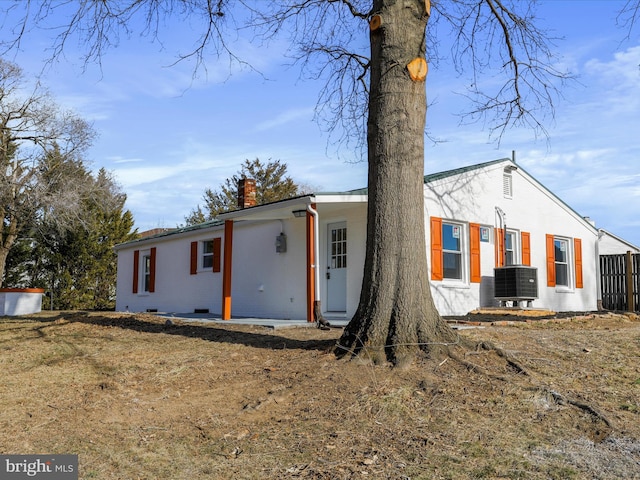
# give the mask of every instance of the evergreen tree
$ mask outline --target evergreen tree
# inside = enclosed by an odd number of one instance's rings
[[[79,309],[102,310],[114,309],[115,303],[115,295],[117,256],[113,249],[116,244],[125,242],[136,238],[137,232],[133,230],[134,221],[131,212],[123,209],[126,197],[105,170],[101,169],[94,181],[98,195],[85,199],[81,213],[83,221],[78,223],[76,228],[61,235],[55,241],[50,243],[50,261],[49,270],[51,274],[55,307],[62,309]]]
[[[55,172],[65,171],[66,175],[49,179],[52,190],[63,189],[66,182],[88,182],[86,191],[91,193],[82,198],[81,207],[75,212],[72,226],[61,230],[56,223],[47,221],[47,217],[56,215],[56,210],[49,210],[41,215],[38,222],[30,230],[29,236],[19,240],[11,253],[7,263],[9,268],[7,277],[20,282],[19,286],[31,286],[45,288],[53,298],[53,307],[57,309],[75,309],[104,310],[113,309],[115,305],[115,295],[117,256],[113,249],[114,245],[137,238],[137,231],[133,230],[134,220],[130,211],[124,209],[126,197],[107,172],[102,168],[94,178],[81,162],[73,162],[64,166],[56,165]],[[61,159],[48,158],[50,166]]]
[[[287,165],[279,160],[269,160],[265,165],[257,158],[252,161],[247,159],[236,174],[229,178],[216,190],[206,189],[203,196],[206,212],[199,205],[185,217],[186,225],[193,225],[215,219],[219,214],[237,209],[237,189],[238,181],[242,178],[250,178],[256,180],[256,201],[258,205],[294,197],[305,193],[306,188],[299,186],[287,173]]]
[[[23,237],[16,240],[7,258],[5,266],[5,283],[13,288],[18,288],[41,287],[41,285],[35,285],[32,280],[34,271],[38,268],[39,261],[35,249],[36,244],[33,238],[27,237]]]

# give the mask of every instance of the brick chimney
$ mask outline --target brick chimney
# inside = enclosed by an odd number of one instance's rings
[[[242,209],[255,206],[257,205],[256,194],[256,180],[247,178],[243,178],[238,181],[237,204],[238,208]]]

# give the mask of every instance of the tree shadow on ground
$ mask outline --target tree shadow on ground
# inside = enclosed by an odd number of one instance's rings
[[[332,338],[323,338],[304,340],[293,339],[280,334],[275,330],[270,334],[247,330],[261,327],[243,326],[227,326],[223,328],[213,325],[198,325],[169,323],[164,321],[160,322],[134,315],[120,316],[114,316],[77,312],[63,317],[70,322],[76,322],[105,327],[114,327],[146,333],[173,335],[204,340],[217,343],[241,344],[249,347],[276,350],[296,349],[303,350],[332,351],[335,346],[336,340]]]

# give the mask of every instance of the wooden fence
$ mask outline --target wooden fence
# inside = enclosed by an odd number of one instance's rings
[[[601,291],[602,301],[602,307],[607,310],[628,311],[640,311],[640,254],[633,254],[627,251],[627,254],[605,255],[600,256]]]

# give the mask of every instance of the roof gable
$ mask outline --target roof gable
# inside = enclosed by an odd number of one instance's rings
[[[503,158],[495,160],[467,166],[449,170],[430,174],[424,176],[424,183],[429,183],[434,181],[451,177],[465,173],[470,172],[484,168],[496,164],[506,162],[511,162],[511,159],[507,158]]]

